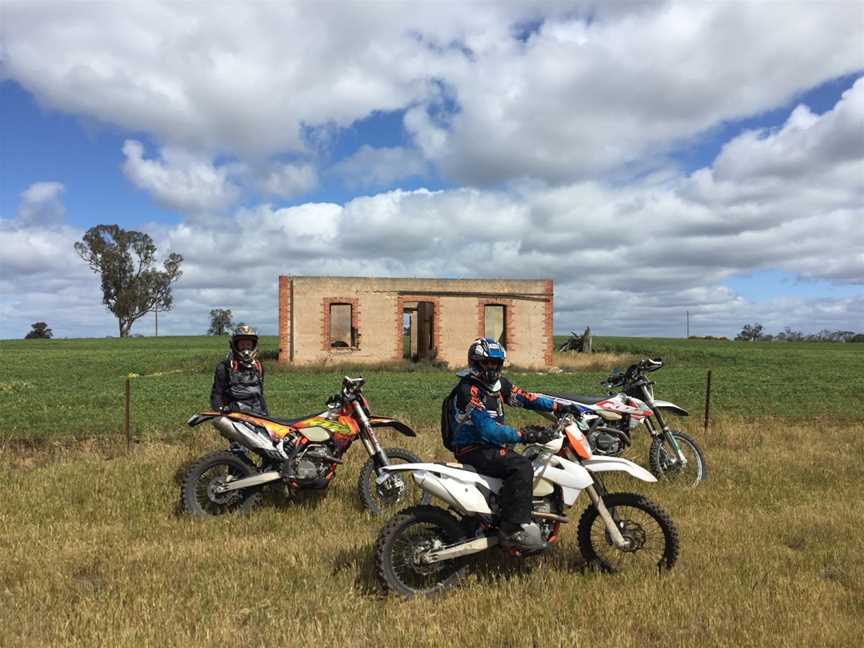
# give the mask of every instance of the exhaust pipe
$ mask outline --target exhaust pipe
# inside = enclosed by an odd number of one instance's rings
[[[212,421],[213,425],[220,434],[230,441],[236,442],[248,449],[253,450],[261,450],[268,454],[272,454],[275,450],[274,444],[268,439],[257,433],[245,424],[241,422],[233,421],[229,417],[220,416]]]

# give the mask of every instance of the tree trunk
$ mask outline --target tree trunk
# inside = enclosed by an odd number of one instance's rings
[[[120,336],[122,338],[128,337],[131,326],[134,320],[123,320],[119,320]]]

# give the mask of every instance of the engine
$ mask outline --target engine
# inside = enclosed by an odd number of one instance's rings
[[[331,466],[339,460],[335,461],[335,448],[328,447],[330,444],[305,444],[296,449],[296,451],[289,453],[289,458],[283,470],[284,475],[289,481],[293,481],[305,488],[325,488],[329,481],[327,477],[331,470]]]
[[[630,445],[630,440],[628,435],[619,429],[608,427],[598,427],[588,432],[586,436],[594,454],[606,456],[618,456],[622,454],[626,447]]]

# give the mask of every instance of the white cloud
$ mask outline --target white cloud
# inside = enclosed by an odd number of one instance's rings
[[[60,198],[60,194],[64,191],[64,184],[57,182],[38,182],[29,186],[21,195],[21,201],[17,213],[17,222],[24,226],[49,226],[62,224],[65,213],[65,208]]]
[[[416,107],[405,121],[423,151],[452,177],[467,182],[486,183],[519,176],[537,177],[560,182],[592,176],[637,163],[646,163],[720,122],[762,112],[825,80],[864,68],[864,48],[860,47],[864,18],[861,6],[854,3],[808,4],[672,2],[649,6],[628,3],[629,10],[611,17],[600,14],[592,24],[571,17],[551,18],[524,44],[513,42],[477,53],[477,63],[459,68],[447,79],[447,91],[459,105],[459,112],[437,121],[426,116],[426,106]]]
[[[429,172],[429,166],[417,151],[403,147],[387,147],[375,148],[364,144],[350,156],[333,166],[333,172],[347,181],[349,185],[357,187],[379,186],[388,186],[401,179],[424,176]]]
[[[405,124],[419,150],[455,182],[482,184],[528,176],[565,184],[615,170],[650,167],[663,154],[721,122],[770,110],[817,84],[864,68],[864,50],[860,45],[864,14],[859,3],[670,3],[469,3],[441,5],[437,3],[228,3],[204,12],[193,2],[88,3],[86,13],[62,2],[16,3],[4,7],[5,31],[3,72],[52,107],[142,131],[168,146],[244,159],[287,153],[309,154],[321,141],[375,112],[406,110]]]
[[[172,147],[162,148],[160,159],[145,159],[142,143],[128,139],[123,146],[124,157],[123,172],[136,186],[149,192],[157,202],[171,209],[194,214],[225,210],[239,197],[240,189],[228,179],[228,168],[214,166],[210,160],[200,155]]]
[[[260,188],[265,194],[288,198],[309,192],[318,185],[318,177],[315,167],[310,164],[274,164],[260,182]]]

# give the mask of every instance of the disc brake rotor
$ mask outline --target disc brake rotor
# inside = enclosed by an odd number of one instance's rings
[[[376,486],[377,493],[384,499],[393,500],[398,500],[404,489],[404,484],[401,478],[392,474],[384,481]]]
[[[629,520],[619,522],[619,527],[623,536],[628,542],[628,546],[622,549],[622,551],[629,552],[635,552],[640,550],[645,544],[647,537],[645,531],[641,525]]]
[[[640,550],[644,545],[647,539],[647,534],[641,525],[631,520],[618,520],[617,525],[623,537],[628,543],[626,547],[618,548],[619,550],[632,553]],[[608,529],[604,529],[604,535],[607,545],[614,546],[614,542]]]
[[[422,575],[430,575],[440,570],[441,564],[423,562],[422,557],[432,551],[439,549],[444,546],[439,538],[434,538],[420,542],[414,549],[412,557],[412,567],[415,572]]]

